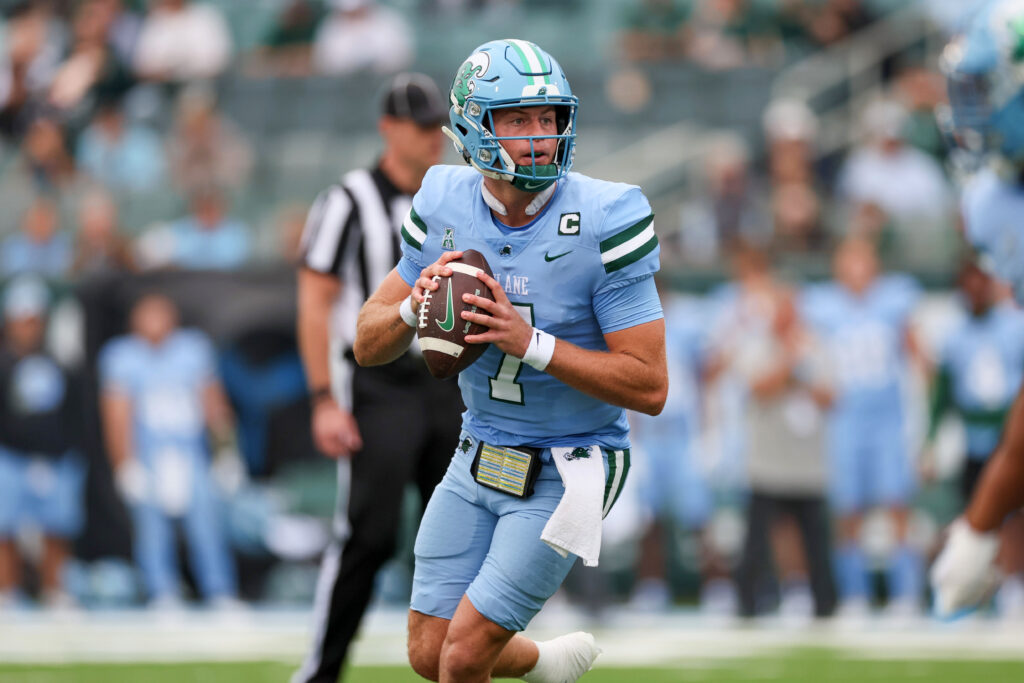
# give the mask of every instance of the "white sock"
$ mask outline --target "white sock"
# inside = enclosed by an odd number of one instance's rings
[[[520,679],[530,683],[572,683],[576,681],[592,667],[594,661],[601,652],[592,635],[584,632],[573,632],[548,641],[537,641],[538,659],[533,669]]]

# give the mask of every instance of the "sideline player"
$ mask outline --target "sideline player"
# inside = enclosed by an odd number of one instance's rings
[[[601,513],[610,510],[628,469],[628,428],[624,407],[653,415],[661,411],[667,392],[664,325],[654,280],[659,253],[650,206],[639,188],[571,174],[577,101],[557,61],[531,42],[511,39],[488,42],[476,49],[458,71],[452,87],[449,135],[472,168],[438,166],[428,172],[403,228],[403,258],[361,310],[354,351],[362,365],[383,364],[403,351],[413,337],[418,307],[425,293],[438,288],[432,277],[452,274],[448,263],[470,247],[483,253],[496,277],[478,276],[496,297],[494,302],[467,294],[465,301],[484,310],[461,317],[490,328],[466,341],[491,344],[483,356],[459,375],[466,410],[458,448],[424,515],[415,545],[416,565],[409,623],[409,657],[415,672],[431,680],[470,682],[517,676],[529,681],[574,681],[590,668],[599,651],[590,634],[578,633],[539,643],[518,635],[562,582],[575,560],[572,552],[564,556],[539,538],[567,490],[574,489],[575,477],[567,474],[565,490],[559,471],[582,473],[593,486],[584,486],[582,508],[597,513],[578,540],[585,546],[599,539]],[[482,485],[470,473],[474,458],[523,457],[539,468],[532,495],[520,497]]]
[[[459,430],[461,403],[456,382],[437,382],[428,373],[421,358],[408,354],[385,367],[353,368],[351,349],[359,307],[400,259],[399,230],[427,169],[440,161],[442,143],[441,125],[447,114],[442,95],[432,80],[421,74],[404,73],[392,78],[384,98],[379,130],[386,146],[375,169],[356,169],[322,192],[310,211],[302,241],[302,264],[298,276],[298,330],[301,350],[313,404],[312,431],[319,451],[338,460],[338,491],[333,541],[324,554],[314,605],[315,635],[309,655],[292,683],[332,683],[338,679],[350,645],[373,592],[374,576],[395,551],[405,488],[411,483],[417,487],[424,504],[444,473]]]
[[[837,248],[834,258],[835,282],[808,287],[803,303],[807,319],[830,348],[835,368],[835,400],[830,411],[828,445],[831,504],[839,519],[836,563],[841,615],[857,617],[868,613],[870,601],[868,561],[859,539],[865,514],[874,506],[884,507],[895,529],[897,544],[887,559],[888,612],[906,615],[917,613],[924,576],[921,558],[908,539],[910,504],[916,483],[906,445],[902,384],[908,361],[920,359],[919,347],[909,319],[918,297],[918,285],[905,275],[881,273],[874,245],[858,238],[848,238]]]
[[[948,79],[952,130],[959,145],[958,154],[979,159],[982,166],[963,190],[962,209],[968,239],[981,251],[990,270],[1011,285],[1018,303],[1024,303],[1024,227],[1020,218],[1024,213],[1024,80],[1020,72],[1024,49],[1024,0],[996,0],[987,4],[973,17],[966,34],[949,43],[941,60]],[[965,513],[953,523],[947,543],[933,567],[931,577],[936,596],[936,608],[940,615],[954,615],[983,601],[999,583],[994,564],[999,548],[998,531],[1007,515],[1024,505],[1024,393],[1019,393],[1007,417],[1001,441],[983,472]]]

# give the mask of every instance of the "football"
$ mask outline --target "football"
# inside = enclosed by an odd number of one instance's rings
[[[462,257],[446,264],[454,271],[450,277],[435,276],[434,280],[439,283],[438,289],[426,293],[425,300],[419,305],[417,334],[424,359],[431,374],[436,378],[445,379],[456,375],[474,362],[484,353],[489,344],[471,344],[464,341],[466,336],[485,332],[487,327],[463,320],[461,314],[463,310],[477,311],[477,307],[464,303],[462,295],[469,293],[493,300],[492,292],[475,276],[479,269],[492,276],[492,271],[483,255],[474,250],[466,250]]]

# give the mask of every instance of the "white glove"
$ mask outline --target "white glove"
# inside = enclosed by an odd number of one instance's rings
[[[993,594],[1002,579],[994,564],[999,546],[998,535],[993,532],[984,533],[975,531],[962,516],[952,523],[946,544],[933,566],[931,572],[931,581],[935,594],[935,608],[939,617],[951,617],[962,611],[976,606]]]
[[[143,502],[147,496],[149,484],[148,475],[145,468],[132,456],[118,466],[114,474],[115,485],[119,493],[126,502],[133,505]]]

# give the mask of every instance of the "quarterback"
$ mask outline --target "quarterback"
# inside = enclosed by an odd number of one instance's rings
[[[995,0],[984,5],[971,22],[966,33],[948,45],[943,55],[943,67],[948,77],[952,130],[960,147],[957,154],[977,160],[977,170],[964,189],[962,204],[967,236],[995,275],[1012,285],[1018,304],[1024,301],[1024,153],[1024,0]],[[994,564],[998,551],[998,530],[1006,516],[1024,506],[1024,395],[1019,393],[1007,417],[1001,441],[986,467],[965,513],[953,525],[946,546],[934,565],[931,577],[939,613],[950,616],[976,605],[993,591],[999,580]]]
[[[585,548],[620,492],[630,463],[626,408],[655,415],[664,407],[667,385],[663,316],[653,277],[660,264],[650,205],[638,187],[601,181],[570,172],[573,158],[577,101],[560,66],[549,54],[530,42],[512,39],[487,42],[476,49],[457,71],[450,94],[450,128],[445,130],[469,166],[436,166],[427,173],[402,230],[403,258],[362,308],[353,352],[361,365],[384,364],[402,352],[411,341],[423,296],[439,287],[431,278],[452,275],[451,261],[470,248],[483,253],[495,276],[477,275],[495,301],[466,293],[463,301],[480,309],[461,313],[464,321],[485,325],[485,333],[465,337],[468,343],[490,344],[485,353],[458,377],[464,401],[463,431],[448,470],[425,511],[414,547],[416,560],[409,623],[409,659],[416,673],[431,680],[473,682],[499,677],[548,682],[575,681],[589,669],[600,652],[590,634],[579,632],[537,643],[519,634],[561,583],[578,555],[592,565],[597,557],[552,544],[547,534],[569,496],[598,517],[580,525]],[[523,480],[503,489],[481,477],[482,463],[511,457],[525,461]],[[581,473],[577,482],[562,471]]]

